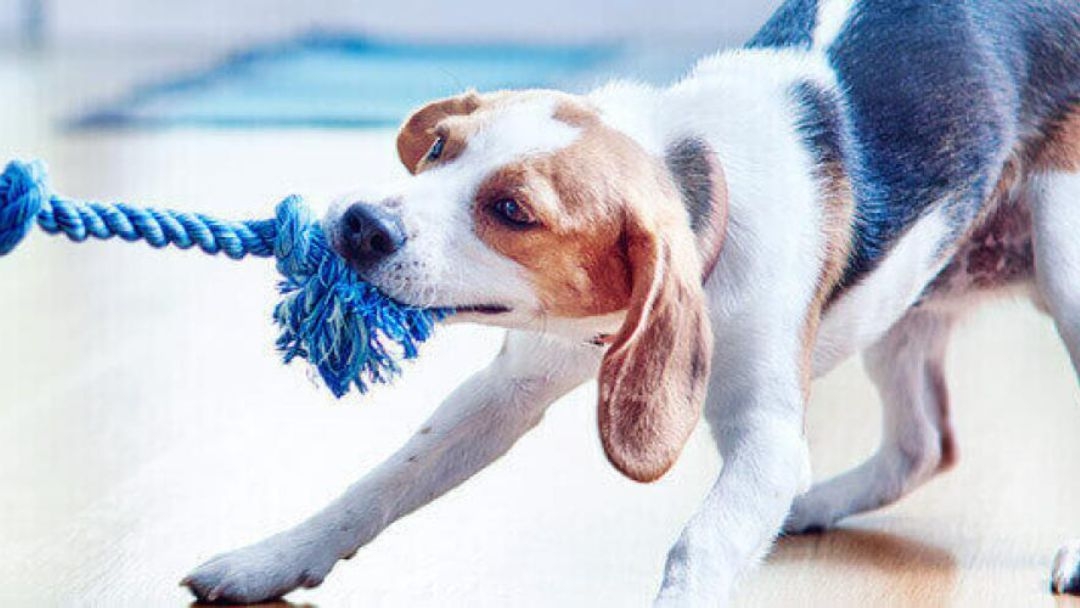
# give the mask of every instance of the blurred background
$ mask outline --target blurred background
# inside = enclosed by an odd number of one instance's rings
[[[269,315],[276,297],[273,265],[115,243],[79,244],[35,234],[0,263],[0,599],[14,605],[181,606],[191,599],[176,583],[191,569],[217,553],[260,539],[304,519],[402,444],[450,390],[492,358],[502,339],[498,329],[445,326],[395,385],[337,402],[298,366],[280,365]],[[238,218],[266,217],[284,195],[301,192],[315,208],[362,183],[402,176],[393,147],[396,123],[419,102],[463,90],[546,85],[580,91],[620,75],[662,84],[677,78],[702,54],[741,43],[768,17],[777,0],[546,0],[542,2],[395,0],[0,0],[0,158],[45,159],[56,190],[79,198],[150,203]],[[1061,540],[1080,531],[1080,492],[1069,464],[1080,461],[1076,381],[1050,324],[1024,304],[1001,302],[976,316],[959,330],[948,361],[962,458],[958,468],[895,507],[854,519],[840,533],[785,540],[745,583],[738,606],[1054,606],[1046,590],[1050,559]],[[322,587],[289,595],[294,602],[326,606],[645,606],[656,589],[667,550],[714,480],[720,464],[705,428],[697,431],[675,469],[657,484],[642,486],[623,479],[607,465],[596,436],[595,385],[586,385],[552,407],[543,424],[499,462],[456,491],[399,523],[331,575]],[[877,397],[855,360],[816,385],[807,421],[816,478],[837,474],[872,453],[880,436]]]
[[[673,3],[602,0],[554,0],[542,3],[493,2],[485,0],[446,3],[415,0],[363,3],[343,0],[314,2],[196,0],[191,2],[115,0],[88,2],[76,0],[0,0],[0,38],[7,56],[8,80],[20,78],[19,68],[50,72],[56,79],[32,101],[64,124],[127,126],[209,125],[214,126],[385,126],[398,122],[412,105],[469,87],[553,86],[581,91],[616,74],[664,83],[681,74],[699,55],[746,39],[779,2],[689,0]],[[267,67],[250,59],[264,59],[272,53],[280,63]],[[373,44],[383,45],[379,50],[356,48]]]
[[[470,0],[442,3],[408,0],[397,2],[361,2],[346,0],[321,0],[300,3],[283,0],[192,0],[184,3],[167,0],[102,0],[91,2],[76,0],[3,0],[0,32],[32,42],[62,43],[104,42],[110,44],[167,44],[231,46],[290,35],[312,28],[333,28],[412,38],[484,40],[571,40],[626,37],[684,36],[688,34],[738,36],[751,33],[779,2],[685,0],[680,2],[660,3],[643,0],[551,0],[541,3]]]

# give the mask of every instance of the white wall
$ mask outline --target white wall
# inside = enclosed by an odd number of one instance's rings
[[[143,43],[201,42],[233,45],[253,39],[273,38],[317,26],[368,31],[375,34],[467,39],[479,37],[505,39],[568,40],[604,37],[674,37],[688,34],[742,37],[752,32],[769,14],[780,0],[532,0],[527,2],[508,0],[173,0],[48,0],[50,39],[57,42],[92,40]],[[0,0],[1,5],[19,0]]]
[[[0,0],[0,44],[11,42],[17,39],[21,0]]]

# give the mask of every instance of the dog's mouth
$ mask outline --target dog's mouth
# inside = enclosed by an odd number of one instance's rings
[[[492,315],[505,314],[511,312],[511,308],[503,305],[493,304],[478,305],[456,306],[450,308],[459,314],[468,313],[487,315]]]

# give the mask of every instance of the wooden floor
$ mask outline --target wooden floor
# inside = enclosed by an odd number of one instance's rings
[[[396,387],[336,403],[297,366],[281,367],[272,347],[273,272],[266,261],[237,262],[116,243],[75,245],[37,234],[0,265],[0,599],[12,605],[182,606],[191,599],[176,583],[190,568],[216,553],[276,532],[322,505],[401,443],[453,386],[495,354],[499,331],[466,327],[445,328]],[[822,536],[785,539],[740,589],[738,606],[1080,606],[1048,594],[1049,563],[1059,543],[1080,531],[1080,393],[1051,325],[1026,305],[1003,303],[972,318],[957,334],[948,362],[961,458],[957,467],[894,507],[846,522],[842,529]],[[595,432],[595,387],[588,385],[553,407],[544,423],[508,456],[457,491],[401,522],[336,570],[321,588],[290,595],[292,602],[322,606],[646,606],[657,585],[666,552],[720,466],[705,432],[697,433],[675,471],[654,486],[639,486],[623,479],[605,463]],[[321,200],[361,182],[396,174],[390,132],[192,132],[63,134],[49,127],[48,116],[81,102],[83,91],[107,91],[113,69],[82,70],[77,60],[1,57],[0,80],[9,84],[0,100],[0,157],[46,157],[59,189],[76,196],[172,202],[179,207],[242,217],[264,216],[280,197],[295,190]],[[872,451],[879,435],[876,396],[854,361],[816,385],[808,423],[816,476],[825,477],[853,465]]]

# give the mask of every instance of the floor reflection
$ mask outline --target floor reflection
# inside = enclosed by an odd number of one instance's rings
[[[769,564],[800,564],[808,562],[837,565],[843,567],[845,592],[853,596],[873,600],[867,605],[882,606],[948,606],[955,592],[958,580],[958,567],[956,557],[948,551],[928,543],[887,532],[863,529],[838,529],[822,534],[783,537],[778,541],[768,559]]]

